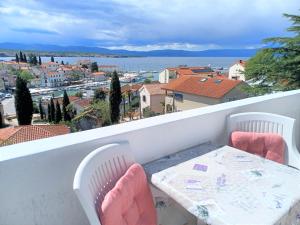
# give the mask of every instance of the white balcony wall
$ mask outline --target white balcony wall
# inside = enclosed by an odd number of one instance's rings
[[[134,153],[136,160],[140,163],[148,162],[158,158],[204,142],[209,141],[221,144],[226,144],[226,117],[233,113],[252,111],[270,112],[288,116],[298,119],[300,115],[300,91],[292,91],[242,100],[177,113],[169,114],[118,125],[49,138],[0,148],[0,225],[88,225],[87,220],[72,190],[73,178],[77,167],[82,159],[90,152],[96,148],[105,144],[118,141],[128,140]],[[297,122],[296,136],[299,136],[299,122]],[[296,139],[298,146],[300,139]]]

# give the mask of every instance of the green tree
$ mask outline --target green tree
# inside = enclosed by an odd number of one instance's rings
[[[5,126],[6,125],[2,122],[4,121],[3,116],[1,110],[0,113],[0,128],[4,128]]]
[[[23,60],[26,64],[27,62],[27,58],[25,53],[23,55],[23,59],[25,60]]]
[[[59,123],[62,119],[62,115],[60,105],[58,101],[56,101],[56,105],[55,116],[55,123]]]
[[[29,90],[27,87],[27,82],[19,76],[18,75],[16,81],[15,100],[15,105],[17,118],[19,125],[30,125],[32,120],[33,110],[33,104],[31,95]]]
[[[65,65],[63,60],[62,62],[61,60],[61,65]]]
[[[24,62],[23,54],[20,50],[20,55],[19,62]]]
[[[15,59],[18,64],[19,62],[19,57],[17,53],[16,52]]]
[[[82,91],[79,91],[75,93],[75,96],[81,98],[83,98],[83,94]]]
[[[39,101],[39,106],[40,118],[43,120],[45,116],[45,115],[42,104],[42,100],[40,98]]]
[[[91,65],[91,72],[93,73],[94,72],[98,72],[98,66],[97,62],[93,62]]]
[[[151,82],[151,79],[147,78],[144,80],[144,84],[151,84],[152,80]]]
[[[55,61],[53,56],[51,56],[51,62],[54,62]]]
[[[94,101],[100,100],[105,101],[106,99],[106,95],[105,91],[101,88],[97,89],[94,91]]]
[[[41,65],[42,65],[41,57],[39,55],[38,64]]]
[[[260,51],[246,63],[245,74],[246,78],[252,80],[254,84],[251,90],[255,94],[262,94],[276,91],[296,89],[300,88],[300,15],[283,14],[294,24],[286,30],[293,33],[295,36],[285,37],[278,37],[265,39],[264,42],[269,44],[270,47],[265,48]]]
[[[52,122],[51,111],[51,107],[49,103],[48,106],[48,111],[47,109],[48,116],[48,120],[50,124]]]
[[[110,90],[109,100],[110,104],[111,118],[112,123],[118,123],[120,115],[120,104],[122,100],[121,90],[120,83],[118,75],[116,71],[114,71],[111,81]]]
[[[71,121],[71,118],[68,112],[67,111],[67,107],[70,103],[70,101],[67,93],[65,89],[64,91],[63,98],[63,113],[64,121]]]
[[[151,111],[150,107],[147,107],[143,109],[143,116],[144,118],[148,118],[151,117],[156,116],[156,113],[152,111]]]
[[[21,70],[23,71],[18,71],[17,74],[19,77],[23,79],[27,82],[28,82],[35,77],[29,72],[25,70]]]
[[[32,65],[37,65],[38,63],[36,55],[35,55],[31,53],[30,55],[29,53],[29,63]]]
[[[55,121],[55,107],[53,98],[51,98],[50,103],[50,111],[51,119],[54,123]]]

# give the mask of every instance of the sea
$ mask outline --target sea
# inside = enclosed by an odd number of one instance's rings
[[[99,57],[55,57],[55,61],[73,64],[80,60],[89,59],[92,61],[96,61],[99,65],[115,65],[119,71],[128,72],[141,72],[139,71],[159,72],[169,67],[174,67],[182,65],[189,66],[210,66],[213,68],[222,68],[226,71],[234,62],[240,59],[245,60],[249,58],[241,57],[127,57],[121,58]],[[3,60],[7,61],[13,59],[13,57],[0,57],[0,61]],[[50,61],[50,57],[42,57],[42,61],[46,62]]]

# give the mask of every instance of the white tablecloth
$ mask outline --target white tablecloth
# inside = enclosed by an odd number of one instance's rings
[[[262,158],[227,146],[219,149],[156,173],[152,175],[151,182],[180,204],[200,220],[208,224],[245,225],[255,225],[259,224],[264,225],[293,225],[300,224],[300,171]]]

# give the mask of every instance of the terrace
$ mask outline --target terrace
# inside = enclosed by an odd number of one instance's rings
[[[30,225],[34,224],[41,225],[89,225],[88,221],[72,189],[74,174],[79,164],[86,155],[95,149],[106,144],[125,140],[129,142],[137,163],[144,164],[168,155],[208,142],[215,146],[226,145],[228,140],[225,134],[226,126],[226,119],[228,115],[243,112],[269,112],[291,117],[296,119],[296,137],[300,134],[300,106],[299,102],[300,91],[296,90],[240,100],[197,109],[174,113],[93,130],[70,134],[8,146],[0,148],[0,197],[1,201],[0,208],[0,225]],[[298,148],[300,147],[300,139],[296,138]]]

